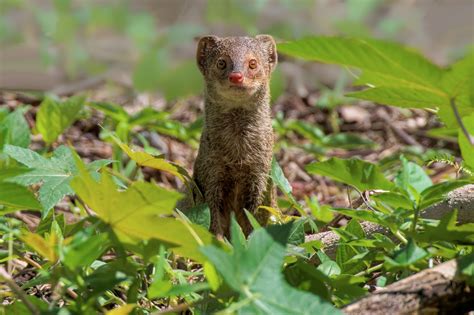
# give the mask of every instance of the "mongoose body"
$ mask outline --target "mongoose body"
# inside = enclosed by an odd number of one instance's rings
[[[260,35],[254,38],[248,37],[233,37],[219,38],[215,36],[207,36],[200,39],[197,50],[197,63],[205,81],[205,94],[204,125],[197,158],[194,165],[193,178],[201,194],[193,193],[195,204],[207,203],[211,212],[211,231],[219,235],[229,235],[231,212],[235,213],[237,221],[248,236],[252,229],[243,209],[255,214],[260,205],[271,205],[273,197],[271,183],[269,176],[271,165],[274,138],[271,119],[269,82],[271,74],[277,63],[276,47],[273,38],[268,35]],[[263,223],[268,218],[264,210],[255,216]]]

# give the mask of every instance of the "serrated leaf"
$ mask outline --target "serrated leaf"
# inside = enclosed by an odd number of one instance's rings
[[[415,51],[399,44],[372,39],[333,37],[311,37],[291,42],[279,44],[278,48],[280,52],[305,59],[337,64],[361,69],[363,72],[354,85],[367,85],[370,89],[349,94],[349,96],[370,100],[380,103],[403,107],[434,108],[439,107],[438,115],[448,127],[456,126],[456,118],[450,105],[451,99],[455,100],[462,118],[474,112],[473,92],[474,88],[474,52],[470,52],[466,57],[456,63],[449,70],[444,70],[432,63]]]
[[[235,305],[241,306],[238,310],[239,314],[335,314],[339,312],[329,302],[325,302],[317,296],[292,288],[284,279],[280,271],[285,253],[285,244],[290,232],[290,225],[272,227],[272,232],[262,229],[255,230],[250,236],[247,247],[236,247],[231,254],[212,246],[202,247],[202,251],[214,265],[225,281],[239,295],[239,299]]]
[[[278,47],[279,52],[308,60],[312,60],[343,65],[369,71],[373,74],[385,76],[385,82],[389,81],[397,85],[407,85],[421,89],[428,90],[442,95],[446,94],[438,90],[443,73],[442,69],[432,63],[420,54],[413,50],[398,44],[374,39],[345,38],[341,37],[310,37],[303,39],[286,43],[279,44]]]
[[[347,160],[336,158],[332,158],[323,162],[318,162],[312,163],[306,166],[306,170],[310,173],[322,175],[329,177],[335,180],[352,186],[361,191],[376,189],[392,190],[394,186],[391,182],[387,180],[383,174],[379,169],[377,165],[357,159],[347,159]]]
[[[407,108],[434,108],[444,106],[449,106],[449,99],[445,96],[422,89],[402,87],[377,87],[375,88],[370,88],[365,90],[346,94],[346,96],[372,101],[377,103]]]
[[[75,192],[104,222],[108,223],[115,232],[124,242],[135,243],[143,240],[156,239],[163,241],[170,245],[171,249],[178,254],[195,259],[199,261],[205,260],[198,250],[199,244],[209,244],[213,242],[213,236],[202,227],[175,218],[162,216],[172,214],[175,204],[180,198],[182,194],[159,187],[153,183],[143,182],[134,182],[124,191],[119,190],[108,173],[102,173],[100,182],[95,181],[90,175],[82,161],[76,156],[76,161],[79,171],[78,175],[72,180],[71,185]]]
[[[70,186],[70,181],[77,172],[71,149],[64,146],[59,146],[53,153],[52,157],[48,159],[31,150],[11,145],[6,145],[4,151],[8,156],[25,165],[31,168],[29,172],[17,176],[7,180],[13,182],[23,185],[29,185],[42,183],[39,193],[39,199],[43,208],[43,215],[47,214],[49,210],[67,195],[72,195],[73,192]],[[108,159],[107,162],[97,162],[88,166],[89,171],[94,172],[100,166],[110,163]]]
[[[84,97],[72,97],[67,100],[63,101],[54,100],[52,97],[46,97],[40,105],[37,115],[36,122],[36,126],[38,130],[42,135],[45,142],[49,144],[55,141],[60,134],[71,125],[77,118],[79,113],[83,107],[85,99]]]

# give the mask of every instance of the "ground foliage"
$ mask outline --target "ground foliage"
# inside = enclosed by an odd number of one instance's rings
[[[271,176],[279,191],[277,208],[264,208],[272,214],[270,225],[262,227],[248,214],[255,230],[246,240],[236,221],[232,221],[231,240],[219,240],[209,233],[209,209],[204,205],[185,214],[175,209],[175,203],[193,183],[189,174],[202,126],[200,98],[183,98],[201,88],[191,84],[196,90],[173,89],[191,64],[179,65],[169,71],[170,81],[146,76],[161,69],[162,61],[153,59],[140,30],[151,22],[142,16],[124,26],[144,54],[133,74],[135,89],[144,90],[161,85],[166,99],[183,99],[161,108],[142,106],[128,110],[126,106],[108,101],[95,90],[79,91],[70,97],[2,92],[0,114],[0,205],[1,267],[20,288],[19,293],[2,284],[3,308],[6,313],[92,314],[98,312],[114,314],[145,314],[161,311],[179,312],[189,309],[196,314],[336,314],[339,308],[372,291],[446,260],[463,257],[473,258],[474,223],[456,225],[457,210],[438,220],[422,219],[419,214],[430,206],[442,200],[449,191],[473,182],[474,147],[468,136],[474,134],[474,53],[469,53],[449,67],[441,68],[410,48],[395,43],[360,37],[311,37],[279,44],[280,54],[344,66],[358,78],[350,94],[337,90],[317,90],[303,98],[281,92],[274,81],[274,128],[277,138]],[[329,257],[320,241],[305,242],[305,235],[330,229],[341,237],[334,258]],[[362,221],[374,222],[388,229],[389,235],[377,234],[367,237],[361,225]],[[473,282],[473,260],[469,259],[461,273]],[[218,18],[220,5],[209,11],[211,18]],[[60,33],[55,40],[65,40]]]

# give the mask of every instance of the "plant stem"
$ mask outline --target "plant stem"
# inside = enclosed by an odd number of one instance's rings
[[[416,226],[419,214],[419,210],[417,206],[414,210],[414,215],[413,222],[411,228],[411,230],[413,233],[416,232]]]
[[[367,270],[359,272],[360,273],[355,274],[355,276],[362,276],[367,275],[373,272],[381,269],[383,265],[383,263],[376,265],[367,269]]]
[[[470,144],[474,146],[474,137],[471,135],[470,134],[463,123],[457,108],[454,97],[450,99],[450,104],[455,116],[458,123],[461,128],[462,131],[468,140]]]
[[[397,230],[394,234],[403,244],[407,244],[408,242],[406,238],[401,234],[399,230]]]
[[[7,285],[8,285],[13,292],[17,295],[19,299],[21,299],[26,307],[31,313],[35,315],[39,315],[40,314],[40,310],[33,304],[28,300],[28,297],[26,293],[18,286],[10,275],[4,268],[0,266],[0,277],[2,277]]]

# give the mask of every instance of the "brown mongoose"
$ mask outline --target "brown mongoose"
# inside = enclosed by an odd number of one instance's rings
[[[211,212],[211,230],[214,234],[229,236],[230,219],[232,211],[246,235],[250,233],[252,228],[245,214],[244,209],[255,215],[262,224],[269,218],[266,210],[261,210],[257,214],[257,208],[261,205],[273,206],[273,189],[269,174],[270,172],[274,139],[270,108],[270,91],[269,86],[271,74],[277,63],[276,44],[270,35],[259,35],[254,38],[248,37],[227,37],[205,36],[199,40],[196,57],[198,66],[205,80],[205,96],[204,125],[197,158],[194,165],[193,179],[202,194],[193,192],[194,204],[207,203]]]

